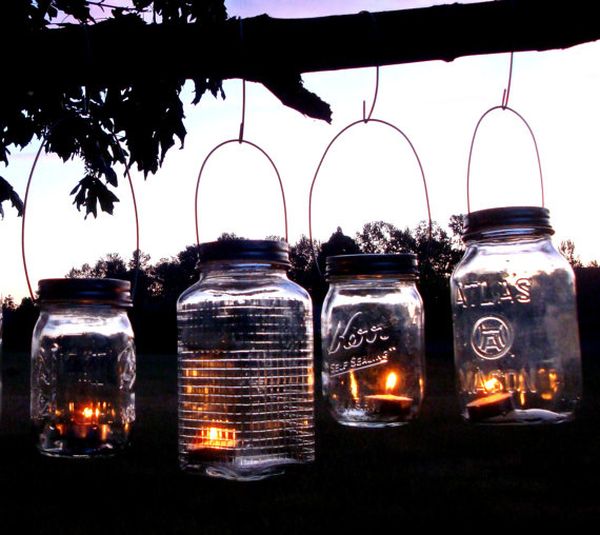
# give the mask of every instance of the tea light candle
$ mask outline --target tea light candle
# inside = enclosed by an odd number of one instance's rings
[[[502,392],[498,392],[487,396],[473,400],[466,405],[469,420],[475,422],[480,422],[495,417],[503,415],[515,409],[513,399],[512,393]]]
[[[413,399],[409,397],[393,395],[394,394],[379,394],[375,395],[364,396],[372,409],[372,411],[384,416],[402,416],[408,414],[413,403]]]
[[[100,443],[106,442],[110,436],[111,432],[111,427],[109,424],[115,415],[115,411],[110,406],[107,402],[90,402],[80,403],[70,402],[62,422],[56,425],[56,429],[61,436],[86,441],[94,441]],[[60,418],[63,414],[62,411],[56,411],[56,416]]]
[[[188,452],[188,456],[197,461],[223,461],[231,451],[233,451],[237,444],[235,429],[229,429],[213,426],[210,427],[204,427],[199,430],[196,436],[196,440],[192,445]]]
[[[396,388],[398,381],[398,375],[394,372],[389,372],[386,378],[386,383],[385,387],[386,393],[382,394],[367,395],[365,398],[371,410],[383,416],[404,416],[408,414],[413,403],[413,398],[398,395],[390,393]]]

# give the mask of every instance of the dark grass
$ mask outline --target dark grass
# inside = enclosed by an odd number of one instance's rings
[[[600,520],[600,419],[598,415],[600,368],[590,350],[596,343],[584,348],[585,398],[580,416],[574,423],[545,427],[471,427],[460,420],[454,392],[454,371],[450,353],[428,359],[428,394],[420,421],[403,428],[384,430],[363,430],[340,427],[324,412],[318,395],[317,410],[317,461],[311,466],[298,468],[283,476],[252,483],[236,483],[182,474],[177,465],[176,356],[140,355],[138,359],[137,410],[138,418],[131,448],[125,455],[111,460],[73,461],[43,458],[35,451],[28,421],[28,356],[21,354],[5,354],[3,361],[2,419],[0,425],[0,533],[147,533],[299,533],[375,531],[399,532],[405,526],[457,528],[463,531],[484,533],[500,526],[519,531],[528,526],[554,528],[564,525],[579,526]]]

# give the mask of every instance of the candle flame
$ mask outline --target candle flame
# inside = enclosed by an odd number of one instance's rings
[[[358,384],[355,377],[354,372],[350,371],[350,390],[352,397],[352,399],[356,402],[360,401],[359,400],[359,395]]]
[[[94,413],[93,409],[90,407],[86,407],[82,410],[82,414],[86,419],[90,419]]]
[[[494,377],[492,377],[484,382],[484,386],[485,390],[489,393],[494,393],[499,392],[503,390],[503,386],[501,381]]]
[[[396,386],[398,382],[398,375],[394,372],[389,372],[386,378],[385,390],[388,392],[392,391]]]

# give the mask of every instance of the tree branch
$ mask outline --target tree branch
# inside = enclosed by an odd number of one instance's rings
[[[499,0],[472,4],[455,4],[408,10],[304,19],[274,19],[265,15],[241,20],[232,18],[221,27],[209,30],[193,24],[171,25],[137,24],[126,16],[85,27],[70,27],[43,31],[36,34],[0,38],[4,50],[11,50],[4,62],[4,79],[15,80],[26,87],[59,87],[88,84],[103,86],[110,84],[127,85],[134,81],[171,77],[191,79],[200,76],[224,79],[239,78],[256,81],[273,78],[278,72],[299,73],[436,60],[450,61],[462,56],[503,52],[565,48],[600,38],[600,25],[597,21],[595,3],[584,0]]]

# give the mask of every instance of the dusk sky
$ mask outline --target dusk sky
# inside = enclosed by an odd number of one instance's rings
[[[566,50],[515,54],[509,105],[526,118],[536,135],[544,174],[546,201],[556,233],[555,242],[570,238],[584,261],[600,258],[596,229],[600,189],[600,105],[600,43],[589,43]],[[392,122],[408,135],[421,158],[428,183],[433,219],[445,227],[451,214],[466,213],[466,175],[469,146],[477,120],[490,107],[499,105],[507,82],[510,54],[498,54],[380,68],[379,95],[373,117]],[[414,156],[400,135],[375,123],[354,127],[335,143],[318,178],[314,199],[313,226],[316,238],[326,240],[338,225],[351,236],[368,221],[385,220],[400,227],[413,226],[427,217],[421,179]],[[273,158],[281,174],[287,196],[291,244],[308,231],[308,192],[317,164],[329,141],[347,124],[362,117],[362,101],[371,102],[376,74],[374,68],[304,74],[305,86],[333,106],[333,125],[313,120],[283,106],[272,94],[258,84],[248,83],[245,138],[261,146]],[[76,210],[68,193],[83,175],[83,165],[76,161],[65,163],[53,155],[43,155],[35,172],[28,209],[26,241],[30,274],[34,287],[38,279],[64,276],[70,269],[114,251],[129,259],[135,246],[132,203],[126,178],[121,178],[114,217],[101,212],[96,220]],[[187,136],[184,149],[172,148],[160,172],[144,181],[142,174],[132,173],[140,211],[141,247],[155,261],[173,256],[195,241],[193,197],[201,161],[219,142],[237,137],[241,114],[241,80],[229,80],[224,83],[226,101],[205,95],[198,106],[191,106],[192,88],[187,84],[185,92]],[[252,238],[283,234],[283,215],[276,176],[263,156],[247,147],[232,144],[212,157],[203,176],[199,200],[201,241],[211,241],[225,231]],[[472,171],[472,209],[524,204],[540,205],[539,179],[534,149],[527,129],[508,112],[493,113],[481,127],[475,147]],[[377,1],[246,1],[226,2],[230,16],[250,16],[266,12],[277,17],[307,17],[365,10],[379,11],[429,5],[434,2]],[[18,300],[27,294],[20,253],[20,220],[5,202],[5,218],[0,223],[0,242],[3,254],[0,269],[0,294],[11,294]],[[22,197],[39,140],[22,151],[14,150],[8,167],[0,170]]]

